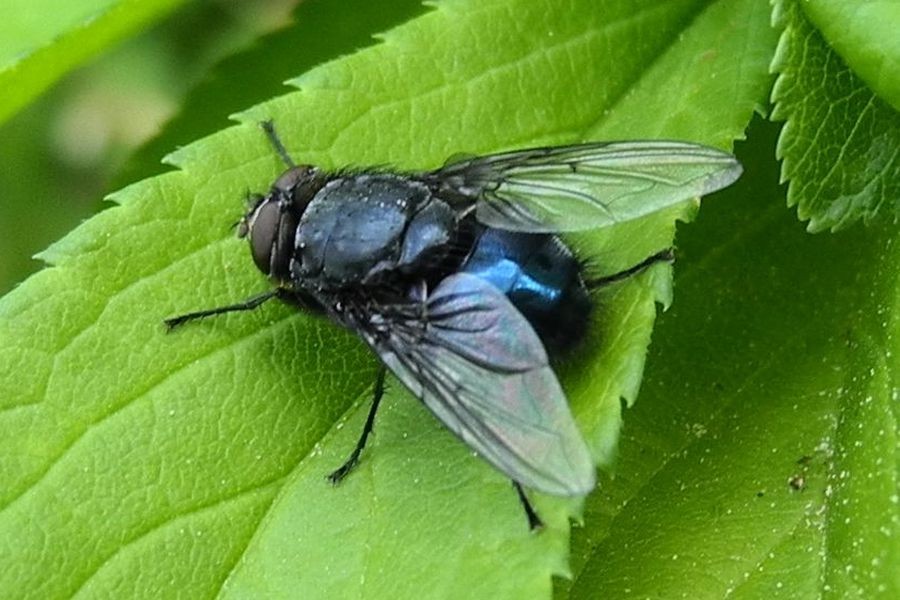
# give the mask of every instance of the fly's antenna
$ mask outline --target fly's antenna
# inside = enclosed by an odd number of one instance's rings
[[[260,123],[270,143],[287,167],[290,168],[296,167],[296,164],[291,157],[276,132],[274,126],[274,122],[270,119]]]

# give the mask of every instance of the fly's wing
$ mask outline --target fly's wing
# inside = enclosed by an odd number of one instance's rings
[[[523,485],[549,494],[572,496],[588,494],[596,484],[592,459],[570,412],[563,391],[550,366],[543,345],[527,321],[500,291],[478,277],[459,273],[445,278],[422,305],[417,303],[394,308],[386,307],[369,318],[369,323],[360,327],[360,332],[394,374],[456,435],[507,476]]]
[[[571,231],[603,227],[638,218],[691,198],[704,195],[727,186],[737,179],[742,171],[740,163],[730,154],[697,144],[673,141],[628,141],[530,149],[492,155],[455,162],[426,175],[424,179],[441,193],[475,207],[477,220],[491,227],[522,232],[548,232]]]

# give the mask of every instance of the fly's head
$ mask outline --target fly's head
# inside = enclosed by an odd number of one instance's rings
[[[302,214],[320,188],[325,184],[325,176],[315,167],[306,165],[292,166],[280,176],[271,187],[268,194],[252,198],[253,204],[239,223],[238,236],[242,238],[246,237],[250,244],[252,257],[257,267],[266,275],[280,282],[288,281],[290,275],[289,266],[292,255],[296,231]]]

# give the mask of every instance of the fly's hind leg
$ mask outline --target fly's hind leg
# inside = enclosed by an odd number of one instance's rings
[[[353,469],[358,464],[360,455],[365,446],[368,436],[373,430],[375,417],[382,397],[384,393],[385,383],[386,367],[381,365],[378,371],[374,388],[372,404],[361,435],[353,451],[343,465],[328,475],[329,482],[336,485],[341,482]]]
[[[642,271],[655,264],[663,262],[672,263],[675,259],[675,253],[674,248],[667,248],[648,257],[639,263],[620,272],[599,278],[586,280],[585,284],[588,289],[593,290],[628,278]]]

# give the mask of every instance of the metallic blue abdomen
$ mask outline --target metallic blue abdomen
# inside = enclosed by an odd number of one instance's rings
[[[571,251],[557,236],[546,234],[529,234],[486,228],[478,235],[472,251],[460,270],[477,276],[487,281],[503,292],[532,325],[549,350],[563,350],[574,345],[582,338],[591,308],[591,302],[580,273],[582,268]]]

